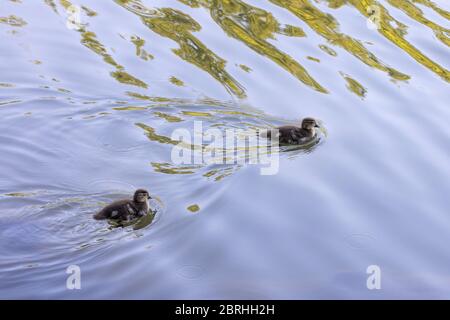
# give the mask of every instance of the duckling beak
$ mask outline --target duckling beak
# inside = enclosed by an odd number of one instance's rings
[[[148,194],[148,199],[152,199],[153,198],[149,195]]]
[[[314,127],[319,128],[320,128],[319,124],[316,123]]]

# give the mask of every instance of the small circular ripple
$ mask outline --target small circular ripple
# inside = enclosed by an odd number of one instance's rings
[[[362,233],[355,233],[345,237],[345,243],[350,247],[353,249],[362,250],[369,249],[373,244],[376,240],[374,237],[368,234]]]

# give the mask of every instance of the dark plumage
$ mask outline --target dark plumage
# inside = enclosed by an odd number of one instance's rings
[[[128,221],[138,217],[146,215],[149,211],[148,199],[151,199],[147,190],[141,189],[135,190],[134,196],[132,200],[122,200],[116,201],[102,209],[101,211],[94,215],[94,219],[98,220],[107,219],[115,219],[123,221]]]
[[[316,135],[315,128],[319,127],[315,119],[311,118],[304,118],[301,123],[301,127],[291,125],[287,126],[282,126],[275,129],[278,130],[278,136],[280,144],[291,144],[296,145],[304,143],[309,141]],[[268,131],[266,136],[269,140],[271,137],[271,131]]]

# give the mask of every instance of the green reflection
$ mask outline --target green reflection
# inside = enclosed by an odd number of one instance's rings
[[[448,20],[450,20],[450,12],[447,11],[438,7],[435,3],[429,0],[411,0],[415,3],[421,4],[428,7],[432,9],[443,17],[447,19]]]
[[[218,182],[229,176],[230,176],[235,172],[242,168],[242,165],[237,165],[233,166],[223,166],[219,169],[209,170],[211,171],[206,172],[203,176],[209,179],[213,179],[213,181]]]
[[[133,98],[135,98],[141,100],[145,100],[157,103],[169,102],[176,101],[176,99],[172,99],[163,97],[154,97],[134,92],[126,92],[127,95]]]
[[[137,56],[146,61],[154,59],[154,56],[150,54],[144,49],[143,48],[145,44],[145,40],[137,36],[132,36],[131,38],[131,42],[135,45],[136,49],[136,56]]]
[[[152,141],[158,142],[164,144],[170,144],[174,145],[178,144],[178,141],[175,141],[165,136],[156,134],[155,129],[145,124],[141,123],[136,123],[136,127],[137,126],[144,130],[147,137]]]
[[[21,18],[14,15],[11,15],[7,17],[0,17],[0,23],[15,27],[21,27],[27,25],[27,22]]]
[[[193,213],[195,213],[199,211],[200,209],[200,207],[196,204],[195,204],[188,206],[187,209],[188,210]]]
[[[333,15],[319,9],[319,5],[326,5],[330,8],[335,9],[345,6],[354,7],[366,18],[373,17],[373,6],[380,10],[380,26],[378,32],[418,62],[449,83],[450,77],[449,71],[437,62],[428,57],[406,39],[408,27],[392,17],[388,10],[399,10],[418,23],[430,29],[443,45],[450,46],[450,29],[426,16],[426,8],[432,10],[444,18],[450,21],[450,13],[429,0],[386,0],[387,7],[374,0],[268,0],[273,4],[290,12],[307,25],[306,32],[315,32],[328,42],[318,47],[331,56],[337,57],[336,47],[346,51],[370,67],[385,72],[394,80],[408,80],[410,76],[402,73],[381,60],[367,48],[365,43],[340,31],[339,22]],[[211,18],[229,37],[238,41],[260,55],[275,63],[303,83],[320,92],[327,92],[325,84],[319,84],[300,61],[282,51],[277,41],[298,41],[300,52],[302,43],[305,39],[288,39],[284,37],[307,37],[305,31],[299,26],[281,24],[272,13],[263,8],[263,3],[250,4],[245,0],[176,0],[186,6],[207,10]],[[117,4],[139,17],[143,24],[158,35],[174,41],[177,46],[172,51],[180,58],[207,73],[223,85],[230,94],[245,99],[246,89],[227,70],[227,61],[212,50],[194,34],[209,26],[202,26],[183,10],[166,7],[160,8],[149,8],[140,0],[114,0]],[[113,57],[113,50],[104,45],[97,37],[95,32],[87,30],[88,26],[86,23],[79,31],[82,45],[102,57],[104,62],[114,67],[110,74],[115,80],[121,83],[147,89],[148,84],[132,75]],[[122,37],[132,43],[137,57],[147,61],[155,58],[145,50],[146,40],[142,37],[133,35]],[[18,27],[26,25],[26,21],[13,15],[0,17],[0,23]],[[344,77],[348,87],[354,92],[365,93],[357,84]],[[59,0],[61,16],[73,4],[68,0]],[[95,17],[98,13],[84,5],[80,5],[84,15],[88,17]],[[58,7],[55,0],[42,0],[57,13]],[[154,102],[167,100],[167,98],[151,97],[136,93],[147,100]],[[169,82],[180,87],[186,84],[181,80],[171,76]],[[253,71],[250,67],[234,62],[236,66],[247,72]],[[304,60],[320,62],[316,57],[304,56]],[[271,82],[265,79],[254,79],[259,82]],[[238,75],[243,76],[243,72],[237,72]],[[245,74],[247,80],[253,79]]]
[[[175,165],[168,163],[162,163],[152,162],[151,164],[156,172],[168,174],[183,174],[181,175],[189,174],[193,174],[195,173],[197,169],[201,168],[203,166],[197,165],[198,166],[179,165]]]
[[[264,10],[250,5],[240,0],[178,0],[181,2],[194,7],[202,6],[210,10],[211,16],[218,25],[230,36],[242,42],[256,52],[269,58],[302,82],[320,92],[326,93],[328,91],[323,87],[310,75],[306,69],[290,56],[282,52],[273,45],[268,42],[267,39],[274,39],[274,33],[280,33],[285,35],[298,36],[305,36],[304,31],[297,27],[289,26],[282,28],[272,14]]]
[[[146,110],[147,108],[148,107],[134,106],[127,106],[125,107],[114,107],[113,110],[120,111],[137,111]]]
[[[337,52],[328,46],[324,45],[319,45],[319,48],[323,51],[331,56],[337,56]]]
[[[197,117],[212,117],[212,114],[207,112],[190,111],[183,111],[181,112],[185,115]]]
[[[316,7],[307,0],[269,0],[273,3],[288,10],[308,25],[313,30],[321,36],[328,40],[330,44],[338,46],[342,48],[366,64],[372,67],[388,73],[391,77],[397,80],[408,80],[410,77],[388,66],[382,62],[359,41],[339,31],[339,22],[331,15],[323,12]],[[334,7],[342,5],[344,0],[340,1],[330,1],[330,6]]]
[[[104,45],[98,40],[96,35],[94,32],[86,30],[86,26],[82,26],[79,31],[81,35],[81,42],[84,46],[103,58],[104,62],[111,65],[116,68],[116,71],[110,72],[111,77],[121,83],[136,86],[143,88],[147,88],[148,86],[145,82],[136,78],[125,71],[123,66],[117,63],[114,59],[108,52]],[[72,6],[71,2],[67,0],[59,0],[60,3],[66,11]],[[97,13],[85,6],[80,7],[85,11],[88,16],[92,17],[97,15]],[[50,0],[46,0],[45,3],[53,9],[58,14],[57,8],[55,2]]]
[[[52,8],[52,10],[56,13],[58,13],[57,6],[54,0],[44,0],[45,3]]]
[[[170,77],[169,81],[173,84],[177,86],[180,86],[181,87],[185,85],[183,81],[173,76],[171,77]]]
[[[401,10],[405,13],[411,18],[433,30],[437,38],[443,43],[448,46],[450,46],[450,40],[448,36],[450,33],[450,29],[445,28],[427,19],[423,14],[422,10],[416,6],[408,0],[388,0],[389,4]]]
[[[150,141],[167,146],[167,152],[171,153],[173,146],[177,146],[178,152],[182,150],[182,156],[188,163],[176,164],[169,161],[165,162],[152,161],[151,165],[154,171],[162,174],[179,175],[192,175],[216,182],[220,181],[236,172],[245,165],[253,164],[268,165],[265,161],[260,164],[260,160],[266,161],[268,157],[276,157],[280,154],[295,156],[301,154],[312,152],[326,135],[323,123],[320,129],[321,134],[310,143],[303,145],[278,148],[267,148],[267,140],[258,137],[256,130],[263,131],[269,128],[288,123],[280,119],[270,117],[258,110],[254,110],[244,105],[239,106],[219,104],[213,101],[206,100],[201,102],[181,101],[166,103],[157,103],[153,106],[144,106],[140,108],[136,106],[114,107],[113,110],[140,112],[145,111],[145,118],[149,118],[158,124],[158,131],[166,133],[157,133],[156,126],[139,122],[134,124],[141,129]],[[183,129],[189,135],[179,140],[173,140],[169,135],[178,129]],[[205,133],[212,128],[216,129],[213,140],[205,136],[198,141],[194,133]],[[202,129],[195,128],[194,120],[202,119]],[[235,143],[226,140],[229,134],[226,130],[234,130],[232,134]],[[211,142],[216,142],[217,134],[224,140],[217,140],[218,145]],[[165,122],[158,120],[163,118]],[[199,107],[203,111],[198,111]]]
[[[249,73],[253,70],[251,68],[243,64],[240,64],[239,67],[243,70],[248,73]]]
[[[155,212],[150,209],[150,212],[142,217],[128,221],[124,221],[111,219],[107,220],[111,230],[112,229],[122,227],[127,227],[132,226],[133,230],[137,230],[142,229],[150,225],[153,221],[156,215],[156,212]]]
[[[341,76],[346,80],[347,86],[346,84],[347,89],[362,98],[366,97],[367,89],[363,86],[357,81],[348,75],[347,75],[342,72],[340,72]]]
[[[378,21],[379,23],[378,32],[409,55],[419,63],[438,75],[443,79],[448,82],[450,81],[450,73],[449,71],[432,60],[425,55],[404,38],[404,31],[400,30],[392,25],[393,22],[397,26],[401,26],[402,24],[392,17],[389,13],[387,9],[378,2],[374,0],[343,0],[345,4],[349,4],[353,6],[363,15],[368,18],[373,14],[374,8],[378,8],[376,10],[379,14]],[[409,11],[413,15],[414,15],[417,21],[421,20],[416,14],[412,13],[412,7],[407,5],[405,1],[400,2],[390,0],[391,4],[396,5],[403,10]],[[448,45],[448,40],[439,39]]]
[[[122,71],[116,71],[110,73],[113,78],[122,83],[136,86],[144,88],[148,87],[146,83],[132,76],[126,72]]]
[[[184,60],[194,65],[208,73],[222,84],[231,93],[241,98],[245,97],[245,90],[225,69],[226,61],[207,48],[199,39],[195,37],[192,33],[201,29],[200,25],[188,15],[178,10],[170,8],[165,8],[150,10],[137,0],[115,0],[115,2],[131,12],[139,16],[144,24],[154,32],[164,37],[166,37],[178,43],[179,49],[173,49],[174,53]]]
[[[183,120],[181,118],[174,116],[161,112],[154,112],[154,116],[155,114],[156,116],[166,120],[168,122],[182,122]]]
[[[4,194],[4,196],[13,197],[30,197],[36,195],[36,193],[34,192],[14,192],[12,193],[8,193]]]
[[[87,16],[92,17],[97,16],[98,14],[97,12],[85,6],[81,6],[82,10],[86,13]]]
[[[320,59],[313,57],[309,56],[305,57],[309,60],[320,63]]]

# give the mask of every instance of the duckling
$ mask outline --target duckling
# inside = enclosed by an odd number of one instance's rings
[[[107,219],[115,219],[123,221],[129,221],[135,218],[140,217],[146,215],[149,211],[149,207],[148,200],[151,198],[147,190],[139,189],[135,191],[132,201],[128,199],[116,201],[102,209],[102,210],[94,215],[94,219],[98,220]]]
[[[295,145],[300,144],[307,142],[313,138],[316,135],[315,128],[319,128],[317,121],[313,118],[306,117],[302,120],[301,127],[294,126],[290,125],[278,127],[277,126],[279,142],[281,144],[291,144]],[[271,138],[271,131],[267,131],[266,137],[269,139]]]

